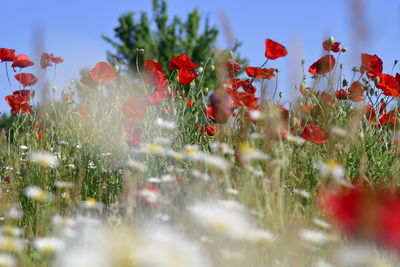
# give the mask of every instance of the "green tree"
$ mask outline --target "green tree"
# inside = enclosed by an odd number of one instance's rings
[[[123,70],[134,72],[142,68],[144,60],[153,58],[163,65],[168,76],[170,71],[166,69],[170,58],[185,53],[196,63],[200,65],[206,64],[207,59],[215,59],[215,47],[218,31],[216,27],[210,25],[208,16],[205,20],[203,29],[200,31],[201,17],[197,8],[189,13],[185,22],[176,15],[169,22],[167,11],[167,4],[165,0],[153,0],[153,20],[156,27],[152,29],[149,17],[145,12],[141,12],[140,19],[136,20],[133,12],[122,15],[119,19],[119,25],[114,29],[116,41],[103,35],[103,39],[109,43],[114,47],[115,53],[108,51],[108,59],[111,63],[116,59]],[[213,88],[216,84],[216,76],[215,72],[208,72],[205,77],[206,84],[203,86]],[[235,50],[241,45],[238,43],[231,49]],[[246,62],[242,59],[238,59],[242,63]]]

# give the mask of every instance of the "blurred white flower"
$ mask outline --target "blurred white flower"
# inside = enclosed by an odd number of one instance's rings
[[[322,177],[330,177],[334,178],[337,182],[342,183],[344,178],[345,171],[343,167],[333,160],[328,160],[326,161],[320,161],[318,164],[318,168]]]
[[[58,166],[59,162],[58,158],[53,154],[45,151],[37,151],[31,153],[30,158],[31,161],[36,163],[43,167],[48,168],[55,168]]]
[[[3,267],[13,267],[17,266],[17,262],[15,258],[9,254],[4,253],[0,253],[0,266]]]
[[[172,130],[176,128],[176,123],[172,121],[168,121],[161,118],[157,118],[156,121],[156,126],[157,124],[160,128],[169,129],[167,130]]]
[[[293,193],[295,193],[295,194],[305,198],[310,198],[311,196],[311,194],[305,190],[303,189],[293,189]]]
[[[32,185],[34,186],[29,186],[25,188],[24,192],[27,197],[38,202],[44,202],[52,199],[51,195],[43,190],[38,186]]]
[[[61,239],[57,237],[48,236],[48,237],[35,238],[33,241],[33,245],[34,249],[38,251],[40,253],[46,255],[52,255],[61,251],[65,248],[65,242]]]
[[[335,241],[336,239],[335,237],[326,233],[322,231],[316,230],[306,229],[302,229],[299,231],[299,235],[302,240],[315,244],[322,245],[326,243],[331,241]]]

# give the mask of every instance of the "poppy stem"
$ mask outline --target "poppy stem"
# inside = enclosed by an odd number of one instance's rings
[[[275,99],[276,94],[278,87],[278,71],[276,74],[276,82],[274,91],[272,100],[274,101]]]
[[[5,66],[6,74],[9,86],[11,91],[12,91],[12,88],[9,76],[7,64],[7,61],[5,61]]]
[[[57,63],[55,63],[54,65],[54,69],[53,84],[54,87],[55,83],[56,77],[56,73],[57,67],[56,69]]]

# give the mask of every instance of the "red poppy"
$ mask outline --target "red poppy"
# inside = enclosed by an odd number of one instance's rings
[[[139,192],[137,199],[143,204],[151,208],[156,208],[158,203],[158,200],[161,196],[160,190],[152,184],[149,184],[146,186],[139,185],[138,188],[137,192]],[[141,193],[145,191],[147,191],[151,192],[154,197],[146,197],[148,196],[147,192],[146,194]]]
[[[78,108],[77,107],[74,111],[78,113],[78,115],[82,118],[88,118],[92,117],[92,111],[90,105],[86,104],[84,104],[80,105]]]
[[[326,143],[328,139],[328,135],[325,131],[318,127],[313,124],[308,124],[304,129],[302,134],[301,135],[302,138],[315,144],[322,144]]]
[[[304,95],[313,94],[315,93],[313,89],[310,87],[306,87],[305,89],[301,89],[299,90],[300,94],[304,96]]]
[[[209,125],[208,125],[204,127],[204,129],[206,132],[208,136],[215,136],[217,130],[215,126]]]
[[[230,60],[226,63],[226,65],[227,69],[232,71],[236,72],[242,69],[242,68],[236,61]]]
[[[1,62],[8,61],[13,62],[14,60],[15,55],[15,51],[14,49],[0,48],[0,58]]]
[[[287,109],[281,105],[278,105],[279,109],[280,108],[282,116],[283,119],[286,120],[289,118],[289,113],[288,109]]]
[[[326,189],[322,189],[318,190],[318,200],[319,204],[326,212],[331,221],[338,227],[343,231],[349,234],[353,234],[360,230],[361,217],[362,209],[363,189],[355,187],[342,187],[330,190]]]
[[[268,68],[250,67],[246,67],[245,70],[247,74],[249,77],[253,77],[259,79],[270,79],[274,77],[275,76],[274,71],[275,73],[275,69],[274,68],[266,69]]]
[[[15,91],[14,90],[13,95],[20,95],[24,97],[28,100],[34,97],[34,91],[30,90],[17,90],[19,91]]]
[[[333,68],[336,62],[334,56],[329,54],[321,58],[310,66],[309,70],[308,70],[310,74],[318,74],[320,75],[325,74],[331,71]]]
[[[98,82],[94,81],[90,76],[82,76],[80,80],[81,83],[88,87],[92,88],[96,88],[98,86]]]
[[[182,69],[189,70],[199,67],[194,63],[193,63],[191,59],[185,54],[181,54],[180,56],[173,58],[170,59],[170,63],[168,67],[169,69],[176,70]]]
[[[257,89],[252,83],[250,79],[246,79],[248,80],[241,81],[241,86],[244,91],[248,93],[254,93],[258,90]]]
[[[321,93],[321,102],[328,106],[332,107],[333,103],[333,96],[331,94],[327,93],[325,91]]]
[[[285,47],[285,46],[282,45],[270,39],[266,39],[265,42],[265,57],[272,60],[282,57],[285,57],[287,54],[288,53]]]
[[[23,86],[24,87],[31,86],[37,83],[37,79],[33,74],[27,73],[19,73],[14,76]]]
[[[150,60],[145,60],[144,65],[144,70],[147,74],[147,82],[155,86],[157,91],[164,91],[168,82],[164,72],[162,70],[162,65],[158,63],[155,59],[148,59]]]
[[[187,99],[186,106],[191,107],[193,106],[193,101],[189,99],[188,101]]]
[[[140,129],[137,125],[133,124],[128,124],[123,126],[123,136],[128,145],[132,147],[138,147],[140,144]]]
[[[51,59],[52,62],[56,64],[59,64],[63,62],[64,60],[60,57],[54,57],[54,55]]]
[[[340,51],[340,48],[339,47],[341,43],[340,42],[336,42],[330,43],[332,42],[328,39],[323,42],[323,49],[326,51],[331,51],[336,53]]]
[[[371,55],[363,53],[362,55],[361,53],[361,61],[360,72],[362,73],[366,72],[367,76],[372,79],[375,79],[378,75],[382,73],[383,69],[383,63],[381,59],[376,55]]]
[[[308,114],[309,113],[311,113],[314,108],[314,104],[310,103],[311,104],[303,104],[300,108],[300,112]]]
[[[258,104],[258,99],[255,95],[254,93],[240,92],[236,94],[235,100],[235,104],[239,106],[246,106],[252,108],[257,109],[259,105]]]
[[[163,92],[157,91],[155,92],[151,92],[146,94],[145,99],[146,97],[146,103],[149,105],[159,105],[166,97],[165,93]]]
[[[179,83],[186,84],[184,85],[189,85],[198,75],[197,73],[190,71],[186,69],[179,69],[178,74],[178,79]]]
[[[61,98],[63,102],[68,102],[72,100],[73,95],[69,93],[65,93],[63,89],[61,93]]]
[[[20,55],[16,55],[13,60],[13,64],[10,66],[14,68],[16,67],[23,68],[28,67],[34,65],[34,63],[30,60],[29,56],[28,56],[24,54],[18,54]],[[14,70],[15,72],[15,69]]]
[[[132,94],[121,106],[121,112],[123,113],[126,120],[140,120],[144,119],[147,115],[147,108],[146,103],[143,97],[143,96],[136,94]]]
[[[336,99],[337,98],[339,100],[348,100],[350,96],[350,93],[343,89],[341,89],[335,92]]]
[[[52,66],[52,62],[51,59],[53,56],[52,54],[48,53],[42,53],[41,57],[40,62],[41,69],[46,69],[44,68]]]
[[[350,99],[354,102],[360,102],[364,100],[364,94],[365,90],[363,85],[361,82],[357,81],[356,81],[352,83],[349,89],[350,97]]]
[[[21,95],[17,94],[13,95],[10,95],[5,97],[5,99],[8,104],[11,108],[11,112],[14,116],[15,115],[18,113],[32,114],[32,110],[30,105],[28,101],[29,101],[29,99]]]
[[[396,111],[392,111],[390,112],[382,115],[382,116],[379,121],[381,125],[395,125],[397,121]]]
[[[375,108],[371,105],[369,104],[365,106],[364,111],[367,119],[372,123],[376,122],[376,113]]]
[[[117,73],[116,72],[113,67],[111,67],[108,63],[104,62],[100,62],[96,64],[94,68],[89,71],[88,74],[93,81],[101,83],[111,81],[115,79]]]
[[[396,78],[391,75],[387,74],[378,74],[379,80],[379,81],[376,85],[376,87],[382,90],[384,95],[389,96],[395,97],[399,97],[400,95],[400,87],[399,82],[400,78],[399,74],[396,74]]]

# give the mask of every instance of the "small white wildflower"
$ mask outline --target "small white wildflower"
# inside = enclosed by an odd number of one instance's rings
[[[237,239],[242,239],[246,238],[245,234],[251,229],[250,218],[244,207],[235,201],[220,200],[216,201],[199,202],[188,207],[189,214],[201,225],[205,228],[230,238]]]
[[[245,233],[245,236],[246,240],[252,243],[267,244],[269,244],[275,241],[276,239],[275,235],[268,231],[261,229],[251,229],[251,230]]]
[[[223,171],[227,171],[230,166],[230,164],[223,158],[215,155],[203,154],[205,155],[201,158],[204,163],[209,167],[216,169],[219,169]]]
[[[233,195],[238,195],[239,193],[239,191],[232,188],[228,188],[227,187],[226,192]]]
[[[305,198],[310,198],[311,196],[311,194],[305,190],[303,189],[293,189],[293,193],[294,193]]]
[[[20,228],[10,225],[5,225],[0,227],[0,233],[3,235],[14,237],[20,237],[22,234],[22,230]]]
[[[161,179],[157,177],[149,177],[147,181],[150,183],[161,183]]]
[[[348,132],[345,130],[341,128],[336,127],[332,127],[330,130],[331,134],[336,135],[340,137],[344,137],[348,136]]]
[[[308,242],[321,245],[326,243],[330,241],[334,241],[335,239],[334,237],[322,231],[316,230],[305,229],[301,229],[299,232],[299,235],[301,239]]]
[[[263,119],[265,117],[264,114],[263,114],[258,110],[254,109],[256,110],[252,110],[249,115],[250,115],[250,118],[255,121],[257,121]]]
[[[334,178],[337,182],[342,182],[344,177],[345,172],[344,168],[335,161],[333,160],[328,160],[326,161],[320,161],[318,165],[319,165],[318,168],[322,177],[330,177]]]
[[[38,186],[34,186],[29,186],[25,188],[24,192],[27,197],[38,202],[43,202],[47,201],[51,199],[51,195],[48,193],[44,191]]]
[[[176,128],[176,123],[172,121],[167,121],[161,118],[157,118],[156,121],[156,125],[157,125],[162,128],[170,130],[172,130]]]
[[[171,149],[167,149],[166,151],[166,155],[176,160],[180,160],[184,159],[184,154],[180,152],[177,152]]]
[[[18,252],[23,250],[24,248],[24,243],[22,239],[4,236],[0,236],[0,251],[7,252]]]
[[[200,171],[196,169],[195,168],[192,172],[192,175],[196,178],[201,179],[205,181],[207,181],[211,180],[210,174],[209,176],[207,173],[203,173]]]
[[[153,143],[143,146],[140,150],[140,152],[148,154],[159,155],[160,155],[164,154],[165,150],[165,148],[159,144]]]
[[[260,139],[264,139],[266,136],[265,134],[257,133],[253,133],[249,135],[249,139],[254,140]]]
[[[74,186],[75,185],[71,182],[61,181],[56,181],[55,183],[55,187],[61,189],[72,189]]]
[[[187,158],[194,161],[199,159],[202,155],[203,154],[199,149],[197,145],[186,145],[184,153]]]
[[[328,223],[324,221],[317,218],[314,218],[313,221],[314,224],[322,228],[326,229],[330,229],[331,227],[332,226]]]
[[[8,254],[4,253],[0,253],[0,266],[3,267],[13,267],[17,266],[17,262],[15,258],[12,256]]]
[[[73,164],[68,164],[68,166],[67,164],[68,168],[73,169],[75,169],[76,166]]]
[[[319,259],[314,262],[313,267],[333,267],[333,265],[321,259]]]
[[[106,157],[111,155],[113,153],[107,152],[105,153],[101,153],[101,157],[102,156]]]
[[[48,168],[54,168],[58,166],[59,162],[57,157],[53,154],[48,152],[42,151],[38,151],[31,153],[30,159],[31,161],[36,163],[43,167]]]
[[[96,169],[96,167],[93,161],[89,161],[88,166],[88,168],[92,169]]]
[[[151,188],[144,188],[140,190],[139,189],[139,193],[140,197],[144,199],[144,201],[150,205],[156,205],[160,199],[161,197],[160,192]]]
[[[21,150],[27,150],[30,148],[28,146],[22,145],[20,147]]]
[[[33,245],[34,249],[38,251],[40,253],[46,255],[52,255],[61,251],[65,249],[65,244],[63,240],[57,237],[47,236],[49,237],[43,237],[34,239],[33,241]]]
[[[21,219],[23,215],[21,208],[20,207],[14,204],[10,207],[11,208],[7,210],[5,214],[7,218],[14,219]]]
[[[240,144],[238,149],[240,156],[241,160],[245,162],[249,162],[255,160],[265,160],[269,159],[269,156],[266,154],[254,148],[247,142],[244,142]]]
[[[298,136],[293,135],[289,133],[286,137],[286,140],[293,143],[300,145],[304,144],[305,142],[306,141],[302,138]]]
[[[221,153],[225,155],[234,155],[235,153],[235,152],[227,143],[223,143],[215,142],[211,145],[213,153]]]
[[[127,165],[131,168],[141,172],[144,172],[146,169],[146,165],[143,163],[142,162],[131,159],[129,159],[127,163]]]
[[[94,198],[89,198],[84,201],[81,201],[79,205],[82,209],[91,210],[101,210],[103,206],[103,203],[100,202],[95,200]]]

